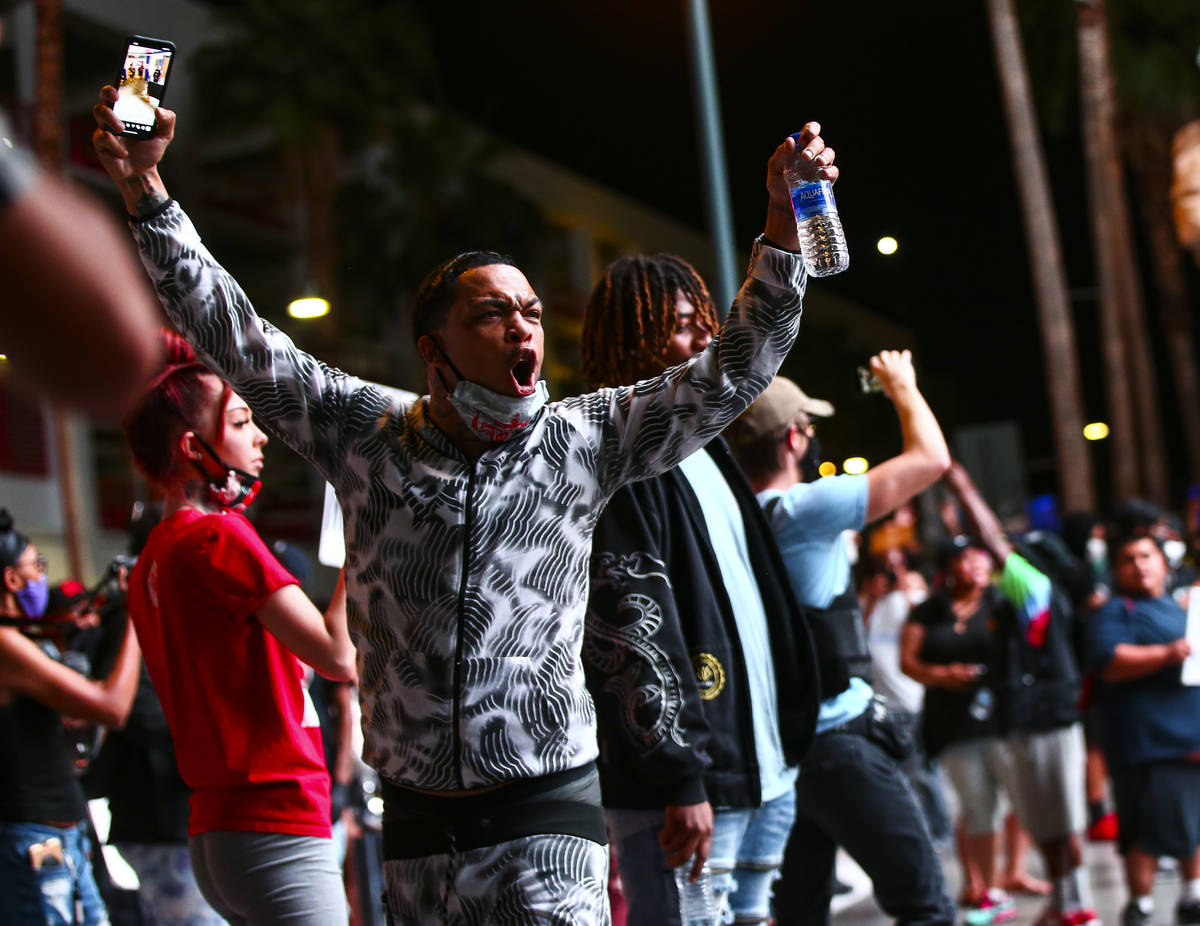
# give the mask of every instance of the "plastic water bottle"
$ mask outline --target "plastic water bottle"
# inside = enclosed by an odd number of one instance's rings
[[[717,911],[710,870],[707,864],[703,866],[700,877],[694,882],[688,880],[693,866],[690,861],[673,869],[679,900],[681,926],[718,926]]]
[[[798,174],[797,165],[785,172],[796,222],[800,248],[807,272],[812,277],[825,277],[844,271],[849,265],[848,248],[830,182],[825,180],[806,181]],[[799,141],[798,134],[792,137]]]

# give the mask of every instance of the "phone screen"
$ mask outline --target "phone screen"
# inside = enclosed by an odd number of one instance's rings
[[[856,368],[859,387],[861,393],[866,394],[878,393],[882,391],[882,386],[878,379],[868,366],[861,365]]]
[[[155,121],[155,112],[161,101],[172,62],[173,50],[168,47],[148,45],[134,40],[127,47],[124,63],[119,76],[118,99],[113,108],[115,115],[125,124],[126,134],[151,134]]]

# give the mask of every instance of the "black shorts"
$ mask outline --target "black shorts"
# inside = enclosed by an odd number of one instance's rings
[[[1191,858],[1200,844],[1200,763],[1168,760],[1155,762],[1109,766],[1119,822],[1118,850],[1123,854],[1135,848],[1154,856],[1180,859]]]

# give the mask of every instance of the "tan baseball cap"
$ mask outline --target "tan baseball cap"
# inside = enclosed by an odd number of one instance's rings
[[[831,417],[834,413],[834,406],[828,401],[813,398],[804,393],[794,382],[784,376],[777,376],[757,399],[737,420],[738,430],[748,439],[755,439],[778,431],[795,420],[798,414],[802,412],[813,417]]]

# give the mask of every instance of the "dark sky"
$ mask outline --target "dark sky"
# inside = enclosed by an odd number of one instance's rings
[[[1008,137],[995,72],[983,0],[929,0],[918,5],[855,0],[833,3],[710,0],[737,238],[745,246],[761,229],[765,207],[764,164],[774,145],[809,118],[818,119],[843,171],[836,192],[852,255],[850,271],[816,284],[846,295],[916,330],[924,353],[921,362],[973,393],[962,423],[1008,417],[1022,418],[1030,457],[1050,452],[1038,339]],[[536,0],[517,5],[469,2],[420,5],[433,31],[442,97],[496,134],[528,147],[692,224],[704,227],[683,3],[678,0],[617,0],[589,5]],[[1094,351],[1094,304],[1085,300],[1092,285],[1082,162],[1076,121],[1048,144],[1071,287],[1080,295],[1082,349]],[[900,253],[884,259],[873,245],[885,233],[900,240]]]

